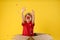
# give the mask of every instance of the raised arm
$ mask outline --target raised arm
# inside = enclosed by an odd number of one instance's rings
[[[35,14],[34,10],[31,11],[32,17],[32,23],[36,22],[35,21],[35,17],[34,12]]]
[[[23,7],[21,11],[22,13],[22,21],[24,24],[25,18],[23,14],[26,9],[24,8]]]

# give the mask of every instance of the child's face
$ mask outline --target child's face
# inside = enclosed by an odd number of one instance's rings
[[[29,15],[26,16],[26,21],[29,22],[32,20],[32,17]]]

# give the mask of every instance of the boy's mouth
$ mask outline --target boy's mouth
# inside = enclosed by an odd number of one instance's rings
[[[27,19],[30,19],[29,15],[28,17],[27,15]]]

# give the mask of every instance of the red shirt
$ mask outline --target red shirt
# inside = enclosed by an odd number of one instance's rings
[[[33,36],[34,35],[33,32],[34,24],[32,22],[26,23],[28,22],[24,22],[23,24],[22,22],[23,30],[23,35],[26,36]]]

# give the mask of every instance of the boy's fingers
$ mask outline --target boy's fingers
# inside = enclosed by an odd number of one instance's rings
[[[32,10],[31,13],[34,13],[34,10]]]
[[[24,12],[26,9],[27,8],[22,8],[21,12]]]

